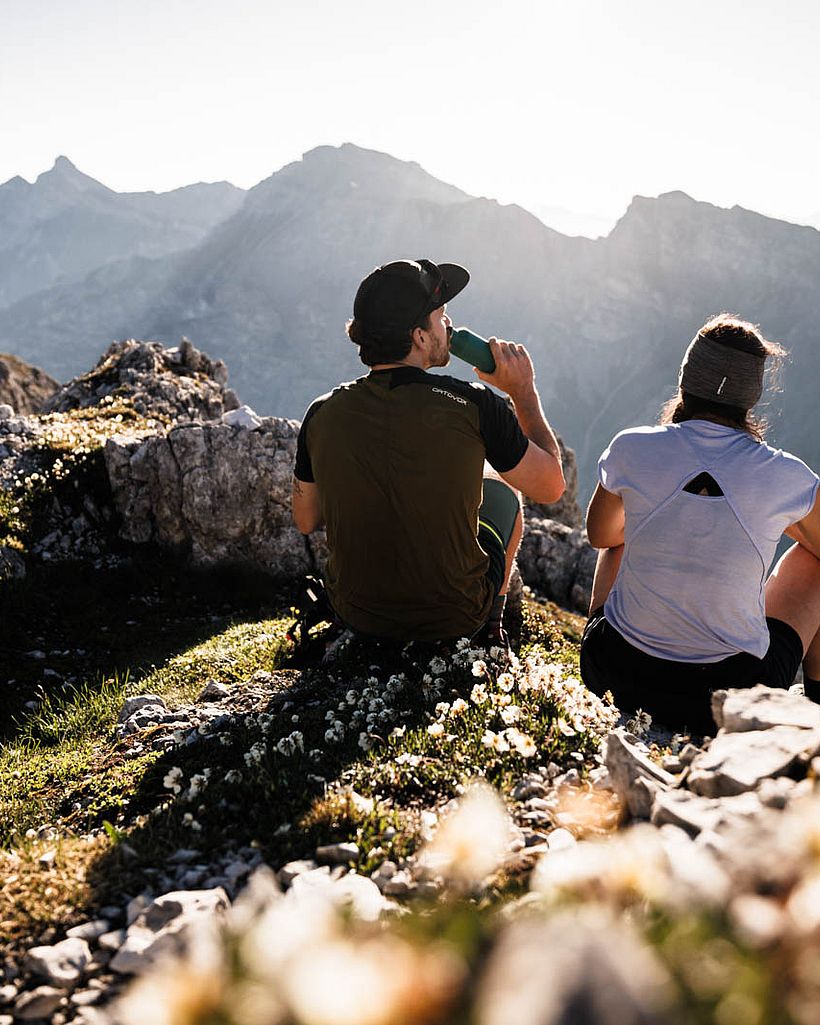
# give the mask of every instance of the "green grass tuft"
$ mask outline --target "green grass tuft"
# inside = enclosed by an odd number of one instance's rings
[[[100,825],[103,816],[117,816],[141,787],[144,776],[161,754],[152,750],[135,759],[125,759],[125,749],[117,743],[112,731],[126,693],[157,693],[173,706],[193,701],[210,677],[231,684],[251,677],[258,669],[270,670],[281,656],[285,643],[286,619],[235,624],[172,658],[165,665],[130,680],[127,673],[94,683],[84,682],[58,695],[44,695],[40,706],[21,721],[16,739],[0,747],[0,846],[18,842],[27,830],[62,819],[74,829],[81,830]]]
[[[206,682],[212,678],[229,685],[249,679],[258,670],[269,671],[280,664],[287,647],[285,634],[290,621],[285,619],[267,619],[256,622],[245,622],[233,625],[207,640],[169,659],[163,667],[153,668],[128,689],[134,693],[157,693],[172,704],[188,703],[194,700]]]
[[[126,694],[127,677],[121,679],[116,676],[99,684],[84,682],[59,695],[44,694],[38,708],[22,722],[18,736],[18,743],[24,747],[40,745],[50,747],[97,738],[109,728],[115,719]]]

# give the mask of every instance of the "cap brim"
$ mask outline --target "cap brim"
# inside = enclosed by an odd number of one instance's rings
[[[441,305],[450,301],[464,289],[470,280],[470,274],[465,268],[459,265],[446,263],[438,264],[444,280],[441,293]]]

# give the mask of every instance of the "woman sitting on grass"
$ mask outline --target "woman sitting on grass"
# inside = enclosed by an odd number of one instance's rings
[[[581,645],[581,674],[586,685],[599,695],[611,690],[620,709],[642,708],[666,726],[701,734],[715,731],[709,703],[712,690],[759,684],[788,689],[802,660],[807,696],[820,701],[820,507],[817,476],[797,457],[764,444],[761,425],[750,412],[761,397],[765,359],[784,355],[780,346],[766,340],[753,325],[724,314],[709,320],[689,345],[680,368],[679,393],[664,409],[659,426],[629,429],[617,434],[599,460],[599,481],[586,515],[589,541],[599,552],[588,622]],[[784,533],[796,541],[765,579],[778,543]]]

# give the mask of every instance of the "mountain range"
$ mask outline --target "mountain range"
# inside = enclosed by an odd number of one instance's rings
[[[166,194],[117,194],[82,174],[63,157],[32,185],[15,178],[0,187],[0,350],[11,351],[64,379],[88,368],[113,338],[136,337],[175,343],[182,334],[229,366],[233,388],[259,412],[299,418],[312,397],[364,371],[343,331],[358,281],[377,264],[402,256],[461,262],[471,270],[472,281],[449,309],[457,324],[526,343],[533,355],[547,415],[578,455],[580,495],[592,490],[597,456],[617,429],[654,420],[663,401],[673,393],[681,353],[708,315],[727,309],[755,322],[792,352],[769,408],[773,439],[815,465],[820,464],[820,442],[811,425],[820,366],[818,340],[820,232],[738,208],[722,209],[675,191],[653,199],[637,196],[606,238],[563,236],[520,207],[471,196],[428,175],[420,166],[348,144],[314,149],[245,193],[227,184],[195,185]],[[460,366],[449,370],[469,378],[473,371]]]

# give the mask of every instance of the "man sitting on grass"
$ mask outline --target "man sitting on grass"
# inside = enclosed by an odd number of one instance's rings
[[[355,631],[372,637],[427,641],[472,637],[477,644],[505,644],[502,617],[510,575],[523,530],[519,490],[538,502],[555,502],[565,490],[558,443],[542,411],[529,355],[522,345],[490,339],[496,369],[491,375],[476,371],[480,379],[510,396],[515,412],[488,387],[426,372],[449,364],[451,324],[445,305],[469,283],[469,272],[457,265],[399,259],[376,269],[360,283],[347,331],[370,373],[315,400],[308,408],[299,435],[293,485],[293,520],[305,535],[325,524],[329,550],[326,577],[327,594],[338,618]]]

